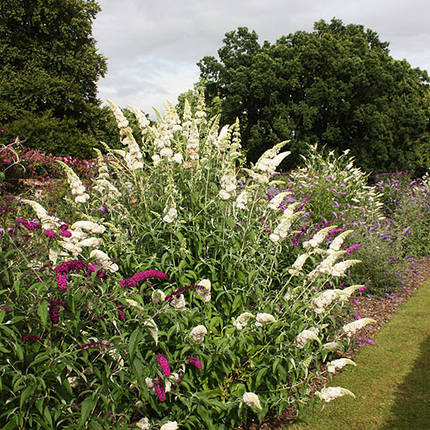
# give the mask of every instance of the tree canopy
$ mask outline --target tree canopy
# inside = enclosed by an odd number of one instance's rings
[[[282,37],[274,43],[259,43],[257,34],[243,26],[226,34],[222,46],[218,51],[218,59],[212,56],[203,58],[198,64],[208,98],[219,97],[222,101],[222,123],[233,123],[236,117],[240,119],[242,136],[250,160],[254,161],[265,149],[282,140],[291,139],[291,149],[297,155],[305,143],[319,143],[340,151],[349,148],[361,167],[369,171],[415,170],[419,167],[422,148],[430,148],[429,131],[429,77],[426,71],[411,67],[406,60],[395,60],[390,55],[387,42],[380,41],[377,33],[360,25],[346,25],[334,18],[329,24],[323,20],[316,22],[312,32],[299,31]],[[297,161],[297,157],[292,156],[289,167]]]
[[[97,95],[96,81],[106,72],[106,59],[97,52],[96,42],[92,36],[92,23],[100,8],[95,0],[0,0],[0,126],[9,131],[8,138],[18,135],[22,138],[26,138],[28,146],[48,151],[54,152],[58,155],[87,155],[89,150],[105,132],[104,128],[108,114],[100,105]]]

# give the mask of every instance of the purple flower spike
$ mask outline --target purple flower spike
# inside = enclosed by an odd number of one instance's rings
[[[67,237],[67,238],[72,236],[72,233],[68,230],[61,230],[59,234],[61,235],[59,236],[66,237]]]
[[[63,291],[67,290],[67,273],[59,272],[57,274],[57,285],[59,290]]]
[[[120,280],[120,285],[122,288],[129,287],[133,287],[149,278],[157,278],[166,280],[168,279],[168,275],[160,271],[156,270],[147,270],[145,271],[139,272],[134,275],[130,278],[125,279],[121,281]]]
[[[166,396],[162,383],[161,379],[160,379],[153,381],[155,391],[160,401],[163,402],[166,400]]]
[[[50,319],[53,324],[57,324],[59,321],[59,316],[60,306],[64,306],[64,302],[61,300],[51,300],[50,304],[49,313]]]
[[[27,229],[31,231],[36,230],[34,229],[39,229],[42,227],[36,222],[31,220],[27,220],[23,218],[19,218],[18,217],[17,222],[21,224]]]
[[[202,368],[202,364],[200,360],[196,357],[189,357],[188,359],[188,363],[194,365],[197,369],[201,370]]]
[[[171,373],[171,372],[168,360],[165,354],[161,354],[156,356],[156,358],[162,370],[163,374],[167,377],[169,377]]]
[[[48,238],[54,238],[55,236],[55,232],[53,230],[49,229],[47,230],[45,230],[44,233]]]
[[[68,261],[63,263],[55,267],[55,272],[58,273],[67,273],[70,271],[82,270],[86,268],[87,268],[87,266],[85,262],[80,260],[70,260]]]
[[[362,246],[362,244],[355,244],[353,245],[348,248],[347,248],[345,253],[346,255],[350,254],[354,251]]]
[[[93,272],[94,272],[97,267],[99,267],[99,265],[95,264],[90,264],[92,265],[88,265],[87,269],[86,276],[88,276]]]
[[[40,336],[38,335],[31,334],[29,335],[24,335],[22,339],[23,343],[27,343],[36,344],[39,342],[40,338]]]

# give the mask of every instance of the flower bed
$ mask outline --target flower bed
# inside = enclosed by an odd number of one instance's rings
[[[14,225],[2,229],[2,289],[0,315],[2,335],[0,370],[3,409],[0,413],[2,428],[155,428],[230,428],[293,407],[298,409],[319,396],[310,397],[312,381],[327,366],[338,369],[351,362],[339,360],[347,349],[352,333],[373,320],[352,321],[344,325],[336,315],[348,312],[348,300],[363,285],[350,285],[346,277],[349,269],[359,263],[345,241],[350,233],[331,222],[313,222],[304,200],[288,201],[287,194],[267,195],[267,189],[285,189],[287,185],[274,171],[288,152],[281,152],[286,141],[265,152],[253,168],[244,169],[237,123],[219,130],[217,118],[207,121],[201,96],[194,112],[186,102],[181,120],[172,105],[165,104],[166,115],[150,126],[143,114],[133,107],[143,138],[141,146],[136,142],[120,109],[111,102],[124,149],[97,151],[97,171],[90,184],[85,184],[67,163],[55,161],[65,170],[71,193],[54,211],[32,199],[23,199]],[[324,402],[348,393],[346,389],[323,388],[317,393]],[[367,211],[377,210],[371,189],[360,187],[362,202],[372,202]]]

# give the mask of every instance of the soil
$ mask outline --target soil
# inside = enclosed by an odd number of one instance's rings
[[[373,339],[384,324],[387,323],[402,303],[406,302],[423,283],[426,279],[430,278],[430,256],[416,263],[412,274],[406,287],[386,297],[369,297],[366,295],[355,297],[353,302],[351,301],[353,312],[362,318],[366,317],[373,318],[377,322],[367,325],[352,337],[353,341],[347,353],[342,355],[343,357],[352,358],[356,355],[360,348],[362,343],[362,339]],[[267,417],[261,426],[252,423],[246,428],[249,430],[279,430],[283,429],[285,425],[295,421],[296,413],[295,408],[287,408],[282,415],[275,417]],[[316,391],[322,388],[324,382],[319,379],[315,378],[312,385],[312,392]],[[240,427],[235,430],[244,430],[244,427]]]

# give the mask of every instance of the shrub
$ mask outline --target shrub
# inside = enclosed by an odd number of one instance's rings
[[[359,285],[342,290],[336,287],[348,268],[358,261],[342,259],[343,235],[327,249],[328,228],[318,230],[302,247],[295,247],[297,259],[289,246],[304,216],[297,204],[281,206],[282,195],[267,202],[266,189],[278,184],[272,174],[287,153],[280,153],[283,143],[266,152],[252,169],[243,169],[238,123],[218,131],[217,118],[207,122],[201,96],[194,115],[185,103],[182,121],[171,104],[166,104],[166,115],[150,125],[138,109],[134,110],[144,138],[142,147],[137,144],[120,109],[112,103],[124,149],[98,152],[98,174],[87,188],[67,164],[59,162],[66,172],[73,197],[67,198],[62,221],[33,200],[25,200],[15,225],[2,231],[2,257],[8,274],[1,298],[2,341],[0,373],[3,385],[0,421],[5,429],[20,427],[42,428],[51,427],[128,428],[133,425],[157,427],[166,422],[185,428],[231,428],[253,417],[261,420],[266,414],[279,412],[289,405],[300,409],[311,393],[310,380],[321,373],[321,362],[342,353],[356,324],[341,331],[341,319],[333,317]],[[29,219],[36,213],[38,221]]]

